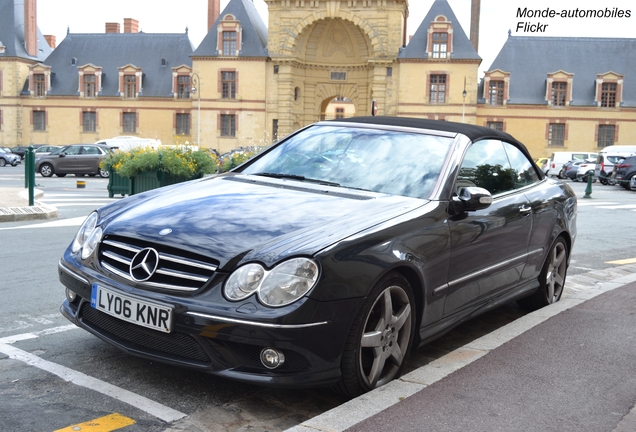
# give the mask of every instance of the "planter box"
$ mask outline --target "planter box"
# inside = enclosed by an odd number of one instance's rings
[[[111,168],[109,171],[109,185],[108,183],[109,198],[117,194],[126,195],[133,195],[157,188],[200,178],[199,175],[189,178],[175,177],[160,171],[156,172],[149,172],[141,173],[131,178],[122,176],[115,173]]]

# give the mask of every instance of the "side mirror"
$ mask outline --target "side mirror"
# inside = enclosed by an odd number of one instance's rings
[[[61,158],[66,157],[66,154],[67,153],[63,152],[59,154],[60,159]]]
[[[487,208],[492,204],[493,200],[492,196],[488,190],[478,187],[466,187],[461,189],[458,196],[454,196],[452,200],[453,202],[453,207],[456,213],[481,210]]]

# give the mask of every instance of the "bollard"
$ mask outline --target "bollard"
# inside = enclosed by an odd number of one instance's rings
[[[586,178],[587,176],[587,186],[585,190],[585,194],[583,198],[593,198],[591,197],[592,189],[592,184],[594,177],[594,171],[590,170],[585,175]]]
[[[25,187],[28,187],[28,196],[29,206],[34,206],[34,198],[35,176],[35,154],[33,146],[30,145],[25,153]]]
[[[86,186],[86,181],[81,180],[77,180],[79,181],[76,181],[76,187],[79,188],[85,188]]]

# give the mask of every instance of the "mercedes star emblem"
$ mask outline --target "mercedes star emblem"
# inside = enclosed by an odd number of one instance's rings
[[[133,258],[130,265],[130,274],[133,280],[140,282],[146,281],[152,277],[158,267],[159,261],[159,254],[154,248],[145,248],[137,253]]]

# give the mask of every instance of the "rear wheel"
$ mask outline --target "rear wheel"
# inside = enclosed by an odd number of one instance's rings
[[[110,171],[99,168],[99,172],[100,177],[107,178],[109,177],[109,172]]]
[[[6,166],[7,163],[5,159],[1,158],[0,159],[0,167],[2,167]]]
[[[555,303],[560,300],[564,287],[567,272],[568,250],[565,240],[560,236],[554,243],[546,259],[539,277],[539,281],[540,285],[536,292],[530,296],[516,301],[520,306],[528,310],[535,310],[548,305]]]
[[[342,374],[341,381],[336,385],[336,389],[348,396],[353,397],[381,386],[400,376],[412,344],[415,332],[415,305],[411,287],[407,280],[399,273],[389,273],[375,286],[353,324],[346,342],[341,362]]]
[[[54,169],[52,165],[47,163],[41,165],[39,170],[40,174],[44,177],[51,177],[54,173]]]

